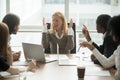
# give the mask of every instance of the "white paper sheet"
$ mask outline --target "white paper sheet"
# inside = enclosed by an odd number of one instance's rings
[[[94,69],[94,67],[90,69],[85,71],[85,75],[88,76],[111,76],[109,71],[107,70],[102,70],[98,69],[100,70]]]

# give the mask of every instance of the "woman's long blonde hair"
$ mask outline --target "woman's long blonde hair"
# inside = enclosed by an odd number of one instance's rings
[[[63,29],[64,35],[67,35],[67,30],[66,21],[64,15],[60,12],[56,12],[51,16],[58,16],[62,21],[63,23],[62,27],[63,25]],[[53,28],[53,27],[51,23],[50,29],[50,33],[54,33],[55,31]]]
[[[4,23],[0,22],[0,52],[4,53],[2,54],[0,54],[1,55],[7,55],[8,41],[8,37],[9,33],[8,26]]]

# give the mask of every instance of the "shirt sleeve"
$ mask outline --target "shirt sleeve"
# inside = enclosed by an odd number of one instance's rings
[[[47,24],[43,25],[45,26],[41,26],[44,28],[42,28],[42,32],[48,33],[47,32]]]
[[[44,33],[46,32],[42,33],[42,44],[44,48],[48,48],[48,47],[50,44],[50,33],[46,33],[48,32]]]
[[[74,35],[74,32],[72,28],[68,28],[68,35]]]
[[[89,43],[92,44],[93,42],[94,41],[90,40]]]
[[[107,58],[103,55],[95,48],[93,51],[93,53],[94,55],[103,66],[104,68],[108,68],[114,66],[115,64],[115,51],[111,57]]]
[[[0,68],[3,72],[4,71],[8,70],[10,66],[6,63],[4,59],[0,57]]]

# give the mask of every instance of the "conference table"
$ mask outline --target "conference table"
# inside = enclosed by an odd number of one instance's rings
[[[107,70],[109,72],[110,71],[105,69],[98,65],[94,64],[91,60],[87,59],[86,60],[82,60],[78,57],[77,57],[72,54],[68,54],[70,55],[67,55],[70,59],[77,58],[78,62],[79,63],[75,66],[76,65],[62,65],[62,66],[58,64],[59,61],[57,60],[52,62],[46,63],[37,62],[37,66],[36,71],[32,74],[26,75],[26,79],[24,80],[79,80],[78,78],[77,71],[77,67],[83,65],[86,67],[84,80],[114,80],[114,78],[112,74],[108,75],[108,73],[106,75]],[[0,80],[20,80],[20,76],[16,76],[14,77],[0,78]],[[48,54],[47,56],[49,56]]]

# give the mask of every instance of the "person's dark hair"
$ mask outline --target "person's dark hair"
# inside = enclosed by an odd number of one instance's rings
[[[110,19],[108,27],[109,26],[110,27],[112,36],[115,36],[115,38],[120,44],[120,15],[116,16],[115,16]]]
[[[6,23],[9,28],[9,34],[15,33],[14,32],[14,27],[19,25],[20,23],[20,18],[16,15],[11,13],[7,13],[9,14],[5,14],[7,15],[3,18],[2,22]]]
[[[96,24],[101,26],[102,27],[107,31],[108,28],[107,27],[108,23],[111,18],[111,16],[107,14],[102,14],[98,16],[96,22]]]

